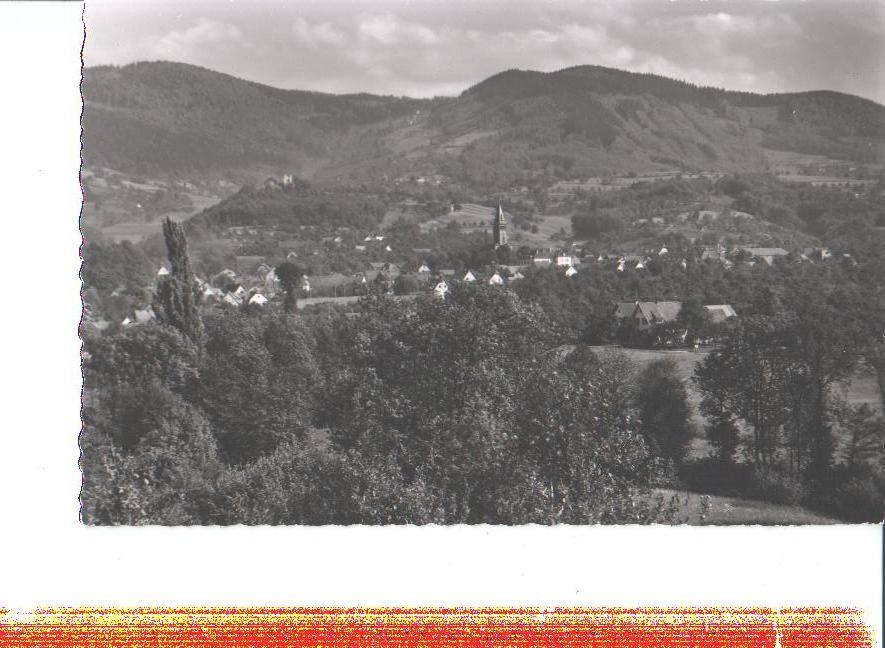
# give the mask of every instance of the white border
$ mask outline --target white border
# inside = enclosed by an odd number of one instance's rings
[[[77,522],[79,397],[78,209],[79,63],[82,5],[74,2],[0,3],[0,47],[3,85],[0,179],[2,186],[2,275],[3,421],[0,437],[0,474],[2,571],[0,575],[0,606],[27,608],[39,605],[256,605],[814,605],[854,606],[864,608],[881,641],[882,530],[876,526],[764,528],[505,527],[405,528],[291,528],[89,529]]]

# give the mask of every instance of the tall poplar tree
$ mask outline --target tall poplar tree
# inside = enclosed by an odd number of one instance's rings
[[[183,227],[167,217],[163,223],[163,232],[167,248],[168,258],[171,265],[170,273],[159,280],[154,301],[154,311],[159,321],[176,328],[199,346],[203,343],[204,331],[203,323],[198,308],[198,295],[187,249],[187,242]]]

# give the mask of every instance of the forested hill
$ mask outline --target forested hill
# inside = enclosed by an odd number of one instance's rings
[[[136,170],[145,172],[243,168],[262,164],[299,171],[302,164],[313,159],[328,160],[339,135],[347,130],[411,113],[425,105],[426,101],[364,94],[338,95],[274,88],[195,66],[170,62],[141,62],[122,67],[106,66],[85,69],[82,87],[84,102],[84,154],[87,164],[97,164],[128,171]]]
[[[454,98],[427,100],[366,95],[337,95],[277,89],[185,64],[157,62],[86,69],[84,76],[84,156],[87,163],[131,171],[171,172],[280,169],[322,179],[368,180],[408,173],[437,174],[498,188],[544,174],[557,178],[670,168],[762,171],[766,164],[764,148],[820,155],[857,162],[881,162],[885,154],[885,106],[853,96],[829,91],[763,95],[701,87],[651,74],[638,74],[595,66],[580,66],[549,73],[511,70],[492,76]]]

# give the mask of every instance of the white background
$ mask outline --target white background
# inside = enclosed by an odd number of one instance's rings
[[[25,609],[38,605],[258,605],[743,605],[762,606],[817,605],[855,606],[865,609],[881,643],[882,534],[880,526],[700,528],[636,527],[576,528],[183,528],[93,529],[78,525],[79,342],[76,335],[79,316],[79,92],[82,4],[74,2],[0,2],[0,188],[0,252],[2,363],[0,461],[0,607]]]

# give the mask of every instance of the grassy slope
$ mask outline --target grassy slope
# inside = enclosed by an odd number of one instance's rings
[[[828,517],[798,506],[783,505],[745,499],[704,495],[666,489],[657,489],[654,493],[668,499],[674,496],[680,499],[679,522],[690,524],[723,525],[753,524],[764,525],[788,525],[833,524],[841,523],[838,519]],[[709,502],[709,508],[704,516],[703,498]]]

